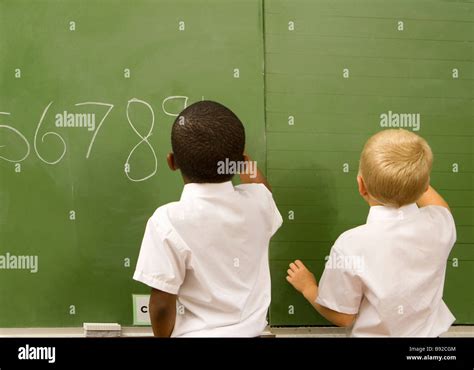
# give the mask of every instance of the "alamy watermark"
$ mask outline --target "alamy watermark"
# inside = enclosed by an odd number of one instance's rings
[[[249,175],[249,177],[253,179],[257,177],[257,161],[232,161],[227,158],[223,161],[217,162],[217,173],[221,175],[226,175],[245,174]]]
[[[27,343],[26,345],[18,348],[18,360],[45,360],[49,363],[55,363],[56,355],[56,347],[41,347],[31,346]]]
[[[360,273],[364,271],[365,267],[365,262],[363,256],[355,256],[349,255],[345,256],[339,255],[335,253],[331,253],[330,255],[325,257],[326,263],[324,268],[331,269],[337,269],[350,270],[355,271]]]
[[[79,128],[83,127],[88,129],[90,131],[95,131],[96,121],[95,114],[91,113],[71,113],[64,111],[65,112],[56,114],[55,119],[55,126],[59,128],[65,128],[70,127]]]
[[[38,255],[13,255],[8,252],[5,254],[0,256],[0,270],[28,270],[32,273],[37,273],[39,268],[38,261]]]
[[[400,113],[392,112],[390,109],[389,111],[380,115],[380,126],[383,128],[410,128],[414,131],[419,131],[421,124],[421,117],[420,113]]]

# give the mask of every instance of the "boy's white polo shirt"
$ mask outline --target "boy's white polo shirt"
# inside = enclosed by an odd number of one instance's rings
[[[261,184],[246,184],[233,187],[231,182],[214,184],[203,184],[191,183],[184,186],[180,201],[167,204],[157,209],[147,224],[134,277],[149,286],[178,296],[178,308],[175,325],[172,336],[177,337],[193,336],[208,337],[230,336],[237,337],[242,336],[249,337],[261,335],[267,323],[266,316],[271,297],[268,252],[270,238],[282,224],[282,218],[269,191]]]
[[[358,314],[351,332],[351,336],[438,336],[447,331],[455,319],[442,299],[446,271],[447,259],[456,239],[455,223],[448,209],[438,206],[418,208],[416,204],[411,204],[398,209],[382,206],[371,206],[366,224],[347,231],[339,237],[332,248],[330,257],[320,281],[317,302],[326,307],[346,314]]]

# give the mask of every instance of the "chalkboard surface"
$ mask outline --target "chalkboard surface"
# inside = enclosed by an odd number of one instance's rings
[[[117,322],[125,326],[133,323],[132,294],[147,294],[149,289],[131,280],[146,220],[159,205],[178,199],[182,188],[181,177],[167,169],[164,156],[170,149],[170,127],[175,115],[185,106],[202,99],[215,99],[231,107],[246,124],[248,150],[268,176],[285,223],[271,242],[272,302],[269,321],[273,325],[328,325],[284,280],[288,263],[295,258],[303,259],[319,278],[332,243],[340,233],[365,221],[368,209],[358,194],[355,183],[360,150],[368,137],[379,130],[399,124],[422,135],[429,141],[435,154],[432,184],[448,199],[457,222],[458,240],[448,262],[445,299],[460,323],[474,323],[474,293],[469,284],[474,280],[474,129],[473,80],[474,4],[468,1],[310,0],[132,0],[64,0],[0,0],[0,306],[0,327],[78,326],[85,322]]]
[[[445,300],[457,318],[457,323],[474,323],[474,290],[468,287],[474,279],[474,139],[473,79],[474,3],[466,1],[451,2],[438,0],[424,1],[274,0],[265,2],[266,121],[267,133],[267,172],[285,222],[271,245],[271,259],[273,287],[270,317],[272,325],[294,325],[327,324],[300,295],[284,282],[286,267],[295,257],[304,260],[319,278],[324,267],[324,259],[338,235],[349,228],[365,223],[368,208],[357,192],[356,181],[359,154],[365,141],[371,134],[388,127],[403,127],[421,134],[428,140],[435,154],[432,183],[448,200],[457,223],[458,240],[449,258],[445,291]]]
[[[75,326],[87,322],[116,322],[126,325],[132,323],[132,294],[149,293],[148,289],[132,279],[146,220],[158,206],[179,199],[183,184],[179,174],[168,171],[165,156],[170,150],[170,128],[176,114],[187,105],[202,99],[218,100],[232,108],[246,125],[248,151],[265,167],[262,3],[258,1],[229,2],[216,0],[105,1],[101,0],[75,1],[0,1],[0,160],[0,255],[11,262],[0,271],[0,327],[25,326]]]

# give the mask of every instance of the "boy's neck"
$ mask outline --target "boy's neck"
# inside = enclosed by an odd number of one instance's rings
[[[203,184],[210,183],[214,184],[218,184],[219,183],[211,182],[197,182],[193,181],[188,178],[184,176],[182,176],[182,177],[184,184],[185,185],[193,183]],[[225,183],[230,181],[232,180],[226,180],[228,181],[218,182],[221,183]]]
[[[384,205],[372,199],[369,199],[368,202],[369,206],[382,206]]]
[[[182,178],[185,185],[191,183],[193,182],[189,180],[186,176],[182,175]]]

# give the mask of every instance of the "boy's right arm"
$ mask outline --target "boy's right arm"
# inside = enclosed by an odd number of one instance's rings
[[[282,217],[273,198],[271,187],[263,174],[257,169],[256,162],[252,163],[251,159],[248,155],[244,154],[244,161],[247,162],[247,173],[240,173],[241,184],[263,184],[267,189],[266,191],[261,187],[255,187],[255,190],[258,197],[257,201],[262,203],[264,209],[268,216],[270,236],[273,236],[283,223]],[[254,173],[249,173],[251,169],[253,168]]]
[[[264,175],[262,174],[260,170],[256,167],[256,176],[252,178],[250,174],[248,173],[241,173],[240,176],[241,183],[245,184],[254,183],[263,184],[271,193],[271,187]],[[248,155],[244,154],[244,161],[247,162],[251,162],[251,159]],[[249,165],[247,165],[247,168],[249,168]]]
[[[417,202],[416,202],[419,207],[424,207],[433,205],[436,206],[441,206],[447,208],[449,211],[449,206],[439,193],[436,192],[432,186],[429,186],[428,190],[423,194]]]

